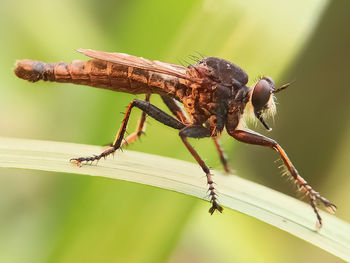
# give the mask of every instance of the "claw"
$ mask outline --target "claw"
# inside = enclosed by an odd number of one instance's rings
[[[322,202],[326,209],[329,213],[334,214],[337,208],[336,206],[325,198],[321,196],[318,192],[314,191],[310,186],[307,190],[306,194],[308,195],[310,199],[310,203],[317,217],[316,228],[318,231],[322,226],[322,220],[321,216],[320,216],[317,208],[316,207],[316,201],[318,200]]]
[[[213,201],[212,204],[211,208],[209,209],[209,213],[212,215],[216,210],[220,212],[221,214],[223,210],[223,208],[215,201]]]
[[[82,162],[77,159],[70,159],[70,162],[76,164],[76,166],[80,168],[81,166],[82,168]]]
[[[337,206],[331,203],[327,203],[329,204],[325,204],[326,208],[326,209],[329,213],[334,214],[336,212]]]
[[[317,220],[316,223],[316,229],[317,231],[321,229],[322,227],[322,223],[321,222]]]

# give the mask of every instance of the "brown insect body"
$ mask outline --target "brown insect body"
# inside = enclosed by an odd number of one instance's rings
[[[40,61],[26,60],[18,61],[15,73],[18,77],[34,82],[39,80],[79,84],[133,94],[148,94],[152,93],[170,96],[183,103],[184,107],[190,118],[190,123],[198,125],[205,123],[210,127],[213,136],[217,136],[223,129],[223,125],[216,127],[217,118],[216,113],[218,105],[222,101],[217,94],[217,84],[227,86],[227,93],[224,100],[230,99],[231,103],[237,105],[231,107],[231,115],[234,115],[229,122],[230,127],[237,126],[245,106],[249,99],[248,95],[250,88],[243,86],[248,80],[246,73],[236,65],[230,62],[219,58],[211,57],[203,59],[196,65],[188,68],[182,66],[148,60],[125,54],[118,54],[128,58],[128,64],[119,64],[110,59],[106,61],[105,58],[112,54],[101,52],[104,56],[99,59],[95,58],[87,61],[80,61],[76,60],[70,63],[59,62],[55,63],[45,63]],[[149,67],[150,63],[156,63],[156,71],[151,71],[142,67]],[[139,58],[143,60],[144,66],[137,64],[130,66],[130,60],[138,62]],[[95,51],[86,50],[79,50],[83,53],[95,57]],[[158,69],[159,65],[165,68],[163,71]],[[236,86],[232,88],[232,81]],[[172,72],[176,69],[175,74]]]
[[[266,129],[270,130],[264,119],[266,113],[275,111],[274,94],[284,90],[289,84],[284,85],[277,90],[273,81],[270,77],[262,77],[253,88],[247,87],[248,75],[238,66],[221,58],[209,57],[201,59],[197,64],[186,67],[157,61],[153,61],[121,53],[112,53],[90,50],[77,50],[93,59],[86,61],[74,61],[70,63],[46,63],[38,61],[28,60],[17,61],[15,73],[18,77],[33,82],[40,80],[79,84],[134,94],[146,94],[145,101],[135,99],[129,104],[120,129],[112,146],[100,154],[90,157],[75,158],[70,160],[80,166],[85,162],[93,162],[109,155],[125,144],[129,143],[140,137],[145,127],[146,114],[164,124],[180,131],[179,136],[187,148],[206,174],[212,206],[209,210],[211,214],[216,210],[222,213],[222,208],[218,203],[212,177],[209,169],[187,140],[188,137],[197,138],[212,137],[226,172],[229,172],[226,159],[217,138],[225,127],[229,135],[241,142],[268,147],[277,151],[295,182],[308,198],[311,205],[317,217],[318,225],[322,226],[322,220],[316,207],[317,200],[323,203],[329,211],[334,212],[336,207],[312,188],[300,175],[280,145],[275,141],[267,137],[243,127],[240,123],[247,103],[252,105],[256,118],[263,124]],[[124,140],[127,125],[133,106],[141,109],[143,113],[136,132],[130,135]],[[151,93],[159,94],[172,113],[176,116],[176,119],[149,103]],[[183,111],[177,101],[182,102],[188,116]]]

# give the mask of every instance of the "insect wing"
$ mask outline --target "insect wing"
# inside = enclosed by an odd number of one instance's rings
[[[188,68],[180,65],[178,65],[156,61],[149,60],[141,57],[138,57],[122,53],[112,53],[99,51],[88,49],[78,49],[77,51],[89,57],[105,61],[122,65],[129,66],[146,70],[156,72],[173,76],[189,80],[193,82],[200,82],[200,80],[186,75]]]

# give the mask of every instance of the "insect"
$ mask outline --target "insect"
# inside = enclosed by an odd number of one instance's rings
[[[213,57],[202,58],[195,64],[187,67],[158,61],[154,61],[121,53],[110,53],[80,48],[79,52],[91,58],[87,61],[74,61],[70,63],[47,63],[30,60],[21,60],[16,62],[15,74],[20,78],[33,82],[41,80],[87,85],[95,87],[134,94],[146,94],[145,100],[134,99],[128,106],[120,129],[110,147],[98,155],[70,159],[79,167],[86,163],[97,161],[113,153],[122,146],[130,143],[139,138],[144,130],[146,117],[150,116],[156,120],[179,131],[180,138],[200,166],[206,175],[211,205],[209,213],[213,214],[216,210],[222,213],[223,209],[218,203],[216,190],[209,168],[190,144],[186,138],[199,138],[210,137],[214,142],[225,171],[229,172],[226,159],[218,140],[225,127],[228,134],[240,142],[268,147],[278,152],[292,178],[302,192],[306,195],[317,218],[317,226],[322,227],[322,219],[316,206],[318,202],[323,203],[329,212],[335,212],[336,206],[323,197],[317,192],[301,177],[283,149],[276,141],[246,128],[244,124],[243,114],[247,104],[251,104],[255,116],[267,130],[271,130],[265,120],[268,113],[273,113],[275,109],[274,95],[288,87],[288,83],[276,89],[274,82],[270,77],[263,77],[252,87],[246,86],[248,82],[248,74],[238,66],[221,58]],[[135,107],[142,110],[142,115],[135,132],[124,138],[131,111]],[[152,93],[159,94],[175,117],[171,116],[150,103],[150,97]],[[185,112],[179,103],[184,105]]]

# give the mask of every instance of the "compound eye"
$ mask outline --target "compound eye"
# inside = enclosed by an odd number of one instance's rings
[[[273,100],[271,100],[271,97],[275,89],[274,83],[272,79],[269,77],[265,77],[261,79],[260,79],[253,89],[252,97],[252,101],[251,101],[254,109],[254,113],[255,115],[267,130],[271,130],[263,118],[263,113],[268,110],[271,105],[269,104],[273,104]]]
[[[268,107],[268,103],[272,94],[275,89],[274,84],[271,78],[267,77],[258,81],[253,90],[252,97],[252,104],[254,108],[254,112],[259,113]]]

